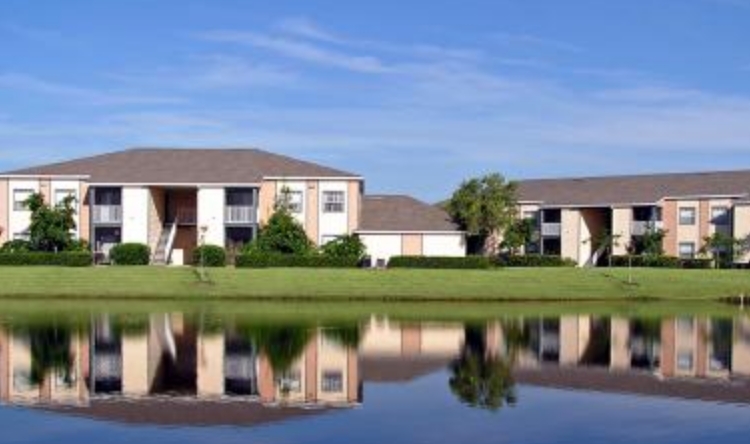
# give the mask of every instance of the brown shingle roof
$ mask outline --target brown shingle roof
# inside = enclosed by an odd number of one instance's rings
[[[745,197],[750,191],[750,170],[734,171],[694,173],[682,173],[578,178],[523,180],[518,182],[518,197],[520,202],[540,202],[548,206],[591,206],[625,204],[653,204],[666,197],[727,196]]]
[[[3,173],[10,175],[89,175],[91,183],[141,183],[148,184],[171,183],[258,183],[265,177],[358,177],[355,174],[276,154],[257,149],[182,149],[137,148],[78,159],[70,161],[34,167]]]
[[[359,232],[374,231],[425,232],[432,231],[459,231],[458,226],[451,221],[449,215],[443,210],[437,207],[420,201],[411,197],[402,195],[372,195],[363,197],[362,210],[362,220]]]

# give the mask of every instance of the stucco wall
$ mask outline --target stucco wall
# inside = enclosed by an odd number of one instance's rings
[[[701,234],[707,233],[707,228],[705,228],[707,213],[707,205],[697,200],[679,200],[677,203],[677,211],[676,222],[677,226],[676,249],[676,254],[679,254],[679,243],[691,242],[694,243],[696,253],[701,246]],[[696,223],[692,225],[679,225],[679,214],[681,208],[695,208]]]
[[[198,340],[197,349],[197,393],[199,397],[217,397],[224,394],[224,356],[225,344],[223,334],[202,334]]]
[[[89,184],[83,181],[79,181],[79,193],[80,201],[79,212],[80,210],[79,219],[79,225],[78,229],[80,238],[85,240],[90,241],[91,235],[90,220],[91,216],[90,212],[89,191]]]
[[[56,204],[55,200],[58,192],[68,191],[72,191],[75,199],[74,204],[75,213],[74,217],[74,221],[76,225],[76,229],[74,235],[76,238],[80,237],[83,232],[80,228],[81,218],[81,210],[83,198],[80,192],[80,180],[52,180],[50,183],[50,194],[49,198],[52,205]]]
[[[161,234],[164,228],[165,213],[165,192],[163,188],[152,187],[149,189],[148,222],[148,236],[149,240],[148,244],[154,252]]]
[[[422,242],[422,254],[425,256],[438,256],[461,257],[466,255],[466,249],[465,236],[461,233],[449,234],[424,234]]]
[[[417,256],[423,254],[423,236],[420,234],[404,234],[402,238],[402,255],[406,255]]]
[[[259,191],[258,213],[258,220],[261,225],[265,224],[273,213],[276,194],[276,181],[262,181]]]
[[[278,181],[276,187],[276,199],[280,198],[285,188],[293,192],[298,192],[302,193],[302,211],[298,213],[292,213],[292,215],[298,223],[299,223],[304,227],[307,222],[306,215],[308,211],[314,211],[314,207],[309,208],[307,204],[307,181]]]
[[[613,236],[617,236],[615,244],[613,247],[613,255],[623,255],[627,254],[627,247],[631,239],[631,223],[633,216],[633,212],[631,207],[623,207],[619,208],[613,208],[612,213],[612,232]]]
[[[337,236],[349,233],[348,225],[349,221],[348,215],[349,207],[348,200],[348,183],[345,181],[321,181],[319,184],[319,202],[318,206],[319,218],[319,237],[317,240],[318,244],[324,236]],[[323,196],[326,191],[340,191],[344,193],[344,211],[341,213],[327,213],[323,211]]]
[[[348,232],[350,233],[354,231],[359,227],[361,216],[362,188],[362,181],[348,181],[348,203],[347,207],[348,223]]]
[[[137,335],[125,335],[122,339],[122,361],[127,364],[122,366],[122,388],[123,394],[133,396],[143,396],[149,394],[148,365],[148,342],[146,333]]]
[[[561,212],[561,256],[579,262],[580,230],[581,221],[580,220],[580,214],[578,210],[568,209],[563,209]]]
[[[672,200],[663,202],[662,211],[663,224],[665,232],[665,236],[663,242],[663,248],[666,255],[677,256],[677,240],[678,236],[677,231],[678,218],[677,211],[677,202]]]
[[[198,228],[206,227],[204,242],[208,245],[224,246],[225,242],[224,221],[224,214],[225,192],[223,187],[203,187],[198,190],[197,205]],[[197,235],[201,235],[200,230]]]
[[[367,250],[367,253],[372,259],[373,266],[377,263],[378,260],[383,260],[387,262],[392,256],[397,256],[402,254],[402,236],[399,234],[364,234],[359,237],[365,245]]]
[[[132,242],[148,244],[148,203],[149,195],[148,188],[142,187],[123,187],[122,192],[122,243]]]
[[[750,245],[750,205],[738,205],[734,207],[734,237],[745,241],[746,245]],[[750,251],[743,254],[738,260],[741,262],[746,262],[750,261]]]
[[[39,180],[9,180],[8,197],[8,209],[9,213],[8,232],[8,238],[13,239],[14,234],[24,232],[27,230],[30,223],[31,212],[26,210],[18,211],[13,209],[14,190],[21,189],[28,189],[34,192],[40,192],[40,185]]]
[[[0,245],[8,241],[9,237],[9,207],[8,184],[8,180],[4,179],[0,179]]]
[[[311,181],[307,181],[306,200],[305,198],[306,206],[305,229],[309,238],[317,245],[319,241],[319,200],[319,181],[309,180]]]

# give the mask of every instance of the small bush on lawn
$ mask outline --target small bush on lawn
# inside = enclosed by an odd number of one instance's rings
[[[32,250],[30,242],[26,240],[16,239],[17,240],[12,240],[5,243],[0,248],[0,253],[11,253],[28,252]]]
[[[287,267],[331,268],[354,268],[358,266],[359,262],[359,258],[345,257],[332,257],[321,255],[299,255],[275,253],[257,252],[239,254],[235,260],[235,266],[239,268],[264,268]]]
[[[338,237],[334,240],[327,243],[321,247],[321,251],[324,256],[342,258],[353,258],[360,259],[365,255],[366,247],[357,235],[344,235]]]
[[[680,259],[681,268],[686,269],[708,269],[713,268],[713,259]]]
[[[24,252],[0,253],[0,266],[59,266],[80,267],[91,266],[93,259],[90,252],[66,252],[57,253],[47,252]]]
[[[114,265],[148,265],[150,262],[150,249],[147,245],[138,243],[124,243],[114,246],[110,251],[110,258]]]
[[[627,267],[630,265],[634,267],[659,268],[672,268],[695,269],[707,269],[711,268],[713,263],[711,259],[682,259],[677,257],[662,255],[658,256],[652,255],[634,255],[629,258],[626,256],[612,256],[612,267]]]
[[[511,255],[498,257],[496,264],[503,267],[574,267],[577,265],[574,260],[554,255],[529,254],[530,255]]]
[[[490,259],[486,257],[482,256],[450,257],[411,256],[393,256],[388,263],[388,268],[411,268],[434,269],[489,269],[492,265]]]
[[[226,252],[224,248],[214,245],[205,245],[195,249],[193,252],[193,264],[197,266],[201,265],[201,258],[205,267],[224,267],[226,264]]]

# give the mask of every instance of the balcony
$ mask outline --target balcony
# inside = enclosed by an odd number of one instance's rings
[[[543,237],[561,237],[561,223],[542,223],[541,228],[541,233]]]
[[[225,206],[225,224],[252,224],[256,223],[256,208],[253,206]]]
[[[92,208],[92,219],[94,224],[120,224],[122,221],[122,205],[94,205]]]
[[[636,236],[642,236],[649,232],[662,229],[663,227],[663,221],[631,221],[631,235]]]

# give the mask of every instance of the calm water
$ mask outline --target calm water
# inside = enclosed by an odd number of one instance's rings
[[[3,316],[0,308],[0,442],[217,443],[355,442],[359,443],[510,442],[622,442],[633,443],[750,442],[750,317],[718,318],[689,316],[645,319],[576,315],[543,318],[527,316],[468,323],[404,322],[380,316],[340,324],[294,323],[261,323],[230,316],[183,313],[154,313],[149,315]]]

